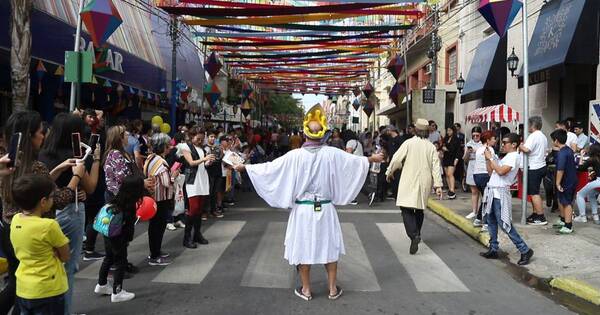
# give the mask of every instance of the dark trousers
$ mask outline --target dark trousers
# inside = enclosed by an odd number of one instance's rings
[[[8,263],[8,283],[5,289],[0,294],[0,315],[4,315],[9,313],[14,304],[13,315],[19,314],[19,309],[18,305],[15,305],[16,293],[16,278],[15,274],[19,264],[19,262],[15,255],[14,250],[10,241],[10,225],[0,221],[0,243],[2,250],[5,255]]]
[[[219,176],[209,176],[209,198],[210,210],[211,212],[215,212],[217,210],[217,206],[223,206],[221,205],[217,205],[217,193],[219,192],[223,192],[223,178],[220,174]]]
[[[113,274],[113,293],[118,293],[121,289],[127,264],[127,241],[123,235],[111,238],[107,237],[104,237],[105,251],[105,257],[100,269],[99,274],[98,284],[102,285],[106,285],[109,271],[111,266],[115,267]]]
[[[385,174],[387,170],[387,165],[386,163],[382,163],[380,167],[380,172],[378,173],[377,182],[377,186],[376,195],[377,199],[378,199],[383,202],[385,200],[387,193],[388,188],[388,184],[386,180],[386,176]]]
[[[408,237],[412,240],[421,235],[421,229],[423,224],[424,218],[424,214],[423,210],[411,208],[401,207],[402,213],[403,221]]]
[[[167,218],[172,211],[174,206],[174,199],[157,202],[157,212],[155,216],[150,220],[148,230],[148,234],[150,253],[150,257],[153,259],[160,257],[161,247],[164,234],[166,227],[167,222]]]
[[[85,251],[91,252],[95,251],[95,246],[98,233],[93,227],[94,220],[99,211],[103,205],[86,204],[86,213],[85,211],[86,219],[86,223],[85,230],[86,236],[85,247]]]
[[[477,214],[477,219],[482,220],[483,199],[483,195],[490,179],[490,175],[488,174],[474,174],[474,179],[476,186],[480,192],[481,198],[479,210]]]
[[[57,296],[45,298],[37,299],[26,299],[17,297],[17,303],[20,307],[21,315],[63,315],[65,311],[65,298],[63,294]]]

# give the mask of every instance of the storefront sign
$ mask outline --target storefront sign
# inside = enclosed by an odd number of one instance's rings
[[[424,89],[422,92],[422,100],[424,104],[435,104],[435,89]]]
[[[592,100],[589,104],[589,134],[590,142],[591,144],[600,143],[600,100]]]
[[[119,73],[124,74],[122,65],[123,61],[123,55],[117,51],[113,52],[112,49],[108,48],[105,61],[104,61],[111,69],[111,70]],[[80,40],[81,44],[80,49],[85,50],[91,52],[94,56],[95,54],[94,46],[92,41],[87,42],[83,37]]]

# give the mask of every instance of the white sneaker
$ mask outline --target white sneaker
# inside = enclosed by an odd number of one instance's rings
[[[119,292],[119,293],[111,295],[111,302],[115,303],[128,301],[133,299],[135,298],[135,294],[130,292],[128,292],[123,289]]]
[[[474,219],[472,218],[476,217],[476,213],[474,212],[469,213],[467,216],[464,217],[467,219]]]
[[[111,286],[107,283],[108,284],[102,285],[96,284],[94,291],[94,293],[101,295],[112,295],[113,293],[113,287]]]
[[[586,215],[581,215],[577,216],[573,218],[573,222],[585,223],[587,222],[587,218]]]
[[[481,220],[477,219],[476,218],[473,222],[473,226],[476,227],[481,227],[482,225],[482,224]]]
[[[173,223],[169,223],[166,225],[166,229],[171,231],[175,231],[177,229]]]
[[[593,215],[593,220],[595,224],[600,224],[600,216],[598,214],[594,214],[596,215]]]
[[[488,232],[488,228],[487,224],[483,224],[485,225],[482,225],[481,231],[484,232]]]
[[[180,220],[179,220],[173,224],[175,225],[174,226],[178,228],[185,228],[185,224]]]

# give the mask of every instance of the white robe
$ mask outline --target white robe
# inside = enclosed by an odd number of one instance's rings
[[[345,205],[352,201],[360,191],[368,173],[369,163],[367,158],[350,154],[336,148],[324,146],[319,148],[302,148],[293,150],[272,162],[246,166],[247,172],[258,194],[271,206],[277,208],[291,208],[286,232],[284,257],[291,265],[306,264],[323,264],[338,261],[340,254],[345,254],[341,228],[336,210],[334,205]],[[321,212],[315,212],[313,205],[296,204],[295,200],[314,200],[315,196],[320,200],[331,200],[333,203],[323,204]]]

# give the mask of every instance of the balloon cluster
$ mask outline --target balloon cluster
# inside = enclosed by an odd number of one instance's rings
[[[168,134],[171,130],[171,126],[163,121],[162,117],[157,115],[157,116],[152,117],[151,121],[153,129],[156,130],[160,130],[160,132]]]

